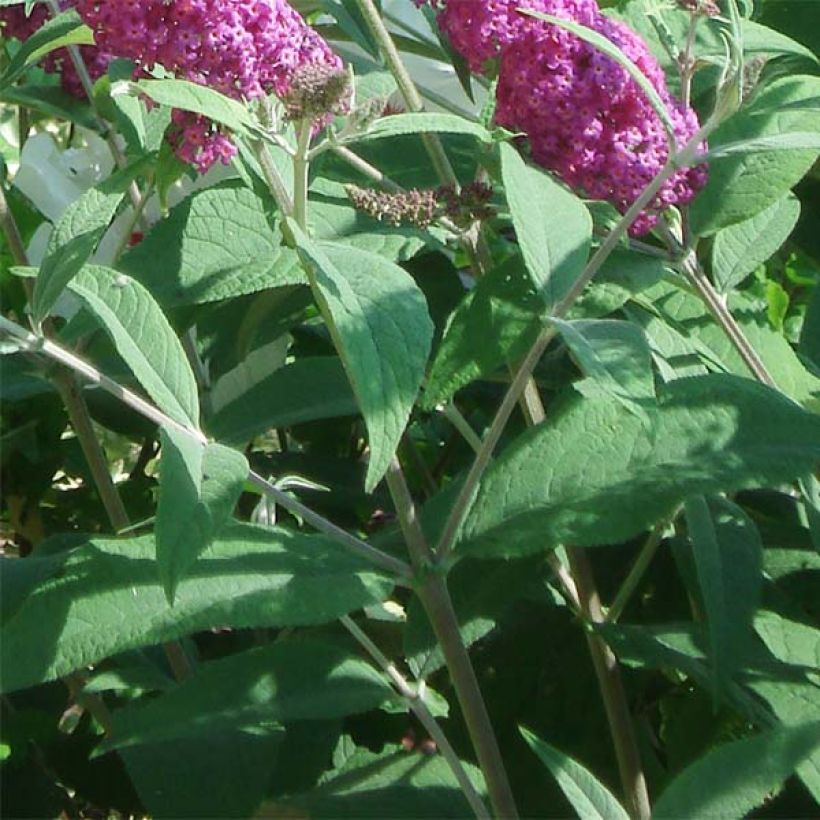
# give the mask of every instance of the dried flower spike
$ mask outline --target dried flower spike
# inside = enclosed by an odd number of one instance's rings
[[[436,213],[437,206],[436,191],[431,190],[413,189],[401,192],[391,193],[362,188],[354,185],[347,185],[346,191],[351,202],[355,208],[380,221],[384,221],[394,225],[409,224],[422,229],[429,227]]]

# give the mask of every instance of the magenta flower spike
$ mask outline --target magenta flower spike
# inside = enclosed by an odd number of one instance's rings
[[[558,174],[569,185],[590,198],[609,201],[624,213],[666,162],[669,150],[665,129],[641,89],[619,64],[566,30],[520,13],[517,9],[525,7],[577,22],[602,34],[619,47],[645,74],[667,106],[679,145],[687,142],[700,127],[695,112],[674,99],[667,89],[664,73],[645,42],[626,26],[603,15],[594,0],[433,0],[429,4],[438,9],[438,22],[453,46],[477,73],[486,71],[495,62],[498,74],[496,121],[502,126],[527,133],[533,160]],[[707,180],[704,166],[679,170],[661,189],[653,202],[629,229],[633,235],[644,234],[656,223],[659,213],[669,206],[687,204]]]

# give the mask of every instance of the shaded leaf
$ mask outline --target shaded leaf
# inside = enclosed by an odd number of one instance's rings
[[[518,727],[523,738],[555,778],[564,794],[579,816],[585,820],[627,820],[629,815],[610,791],[585,767],[564,753],[542,740],[537,735],[522,727]]]
[[[55,678],[125,650],[172,640],[200,630],[229,626],[236,628],[316,624],[331,621],[348,612],[384,599],[393,583],[323,537],[302,535],[282,529],[228,524],[177,587],[175,608],[169,608],[156,572],[154,538],[94,539],[70,554],[61,573],[38,584],[0,633],[0,678],[3,691],[10,691]],[[30,572],[39,572],[38,558],[30,557],[25,562]]]
[[[659,390],[659,406],[649,429],[615,400],[571,400],[547,422],[521,436],[488,470],[463,529],[459,550],[471,555],[520,555],[543,549],[545,544],[570,543],[585,546],[617,543],[636,535],[667,514],[689,495],[760,486],[796,478],[816,463],[820,455],[820,419],[805,412],[777,392],[747,380],[720,374],[672,381]]]

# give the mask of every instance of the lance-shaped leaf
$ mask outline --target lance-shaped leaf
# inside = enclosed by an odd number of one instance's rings
[[[161,410],[183,425],[198,427],[199,417],[199,404],[196,381],[181,344],[170,324],[149,292],[140,284],[126,275],[102,266],[86,266],[71,283],[71,288],[97,318],[111,339],[117,351],[131,369],[138,381]]]
[[[803,761],[820,748],[820,721],[799,726],[778,729],[721,746],[711,751],[681,772],[667,787],[654,807],[653,818],[675,820],[715,817],[740,820],[778,789]]]
[[[370,492],[385,473],[405,428],[422,380],[434,330],[424,296],[412,278],[398,266],[373,253],[335,243],[310,241],[292,224],[304,266],[311,280],[311,286],[343,363],[367,427],[371,452],[365,484]]]
[[[215,627],[251,628],[307,625],[331,622],[346,613],[385,599],[393,583],[356,557],[321,536],[309,536],[282,529],[229,523],[177,586],[174,609],[169,607],[156,572],[154,536],[118,539],[93,538],[70,554],[61,570],[39,581],[0,632],[0,690],[11,691],[50,680],[127,650],[152,645]],[[38,564],[45,559],[30,557],[23,562],[32,573],[42,572]],[[4,572],[6,561],[0,561],[0,572]]]
[[[535,287],[549,309],[565,295],[583,269],[588,257],[591,239],[592,221],[589,212],[580,199],[560,185],[549,173],[527,164],[512,144],[505,143],[500,146],[502,175],[513,222],[526,265]]]
[[[177,586],[228,519],[241,493],[249,468],[246,458],[239,452],[213,442],[203,447],[201,443],[169,426],[161,429],[162,457],[160,465],[160,491],[156,521],[156,545],[159,576],[169,602],[173,605]]]
[[[760,598],[762,583],[762,543],[754,523],[739,507],[720,497],[707,499],[702,496],[693,496],[685,501],[685,512],[700,593],[707,620],[713,679],[713,692],[716,702],[743,661],[752,636],[752,620]]]
[[[112,738],[101,746],[102,751],[196,735],[204,730],[253,729],[262,724],[343,717],[373,709],[396,696],[383,675],[367,663],[334,646],[311,640],[299,640],[260,647],[201,665],[193,677],[158,697],[117,711],[114,716]]]
[[[461,549],[467,554],[499,557],[526,554],[560,542],[589,546],[619,543],[642,532],[691,495],[763,486],[794,479],[812,469],[820,457],[820,418],[806,412],[774,390],[741,378],[718,374],[673,381],[659,389],[659,405],[649,427],[615,400],[568,400],[550,419],[522,436],[489,468],[463,529]]]
[[[567,799],[576,811],[579,817],[585,820],[628,820],[629,815],[610,791],[585,767],[569,756],[548,744],[532,732],[520,726],[522,737],[555,778]]]

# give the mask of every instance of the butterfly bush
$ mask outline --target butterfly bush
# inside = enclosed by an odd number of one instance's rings
[[[105,51],[134,60],[140,72],[147,72],[157,64],[179,77],[208,86],[236,99],[255,99],[271,93],[284,97],[294,74],[299,68],[314,64],[341,69],[341,62],[324,41],[285,0],[103,0],[77,0],[76,7],[82,18],[94,30],[96,43]],[[173,116],[178,129],[175,142],[178,156],[203,172],[219,160],[227,163],[237,151],[230,139],[205,117],[176,110]]]
[[[579,23],[603,35],[620,48],[651,82],[667,109],[679,145],[689,140],[700,126],[695,112],[670,96],[662,70],[644,41],[626,26],[603,15],[592,0],[415,0],[418,6],[427,3],[438,10],[438,25],[475,72],[487,72],[495,64],[498,72],[496,121],[502,126],[528,134],[533,159],[591,198],[608,200],[624,213],[666,162],[669,149],[665,128],[640,87],[617,62],[566,30],[520,13],[517,8],[527,8]],[[687,204],[706,182],[704,166],[681,170],[668,180],[630,229],[633,236],[645,233],[657,222],[658,214],[668,206]]]
[[[36,5],[28,16],[22,4],[13,6],[0,8],[0,38],[13,38],[24,41],[35,32],[48,20],[49,12],[44,5]],[[44,57],[41,64],[45,71],[59,74],[63,89],[72,96],[82,99],[85,95],[85,90],[67,50],[63,48],[51,52]],[[110,56],[94,46],[80,46],[80,52],[92,80],[96,80],[105,73],[111,60]],[[74,3],[64,0],[60,4],[62,11],[72,7]]]

